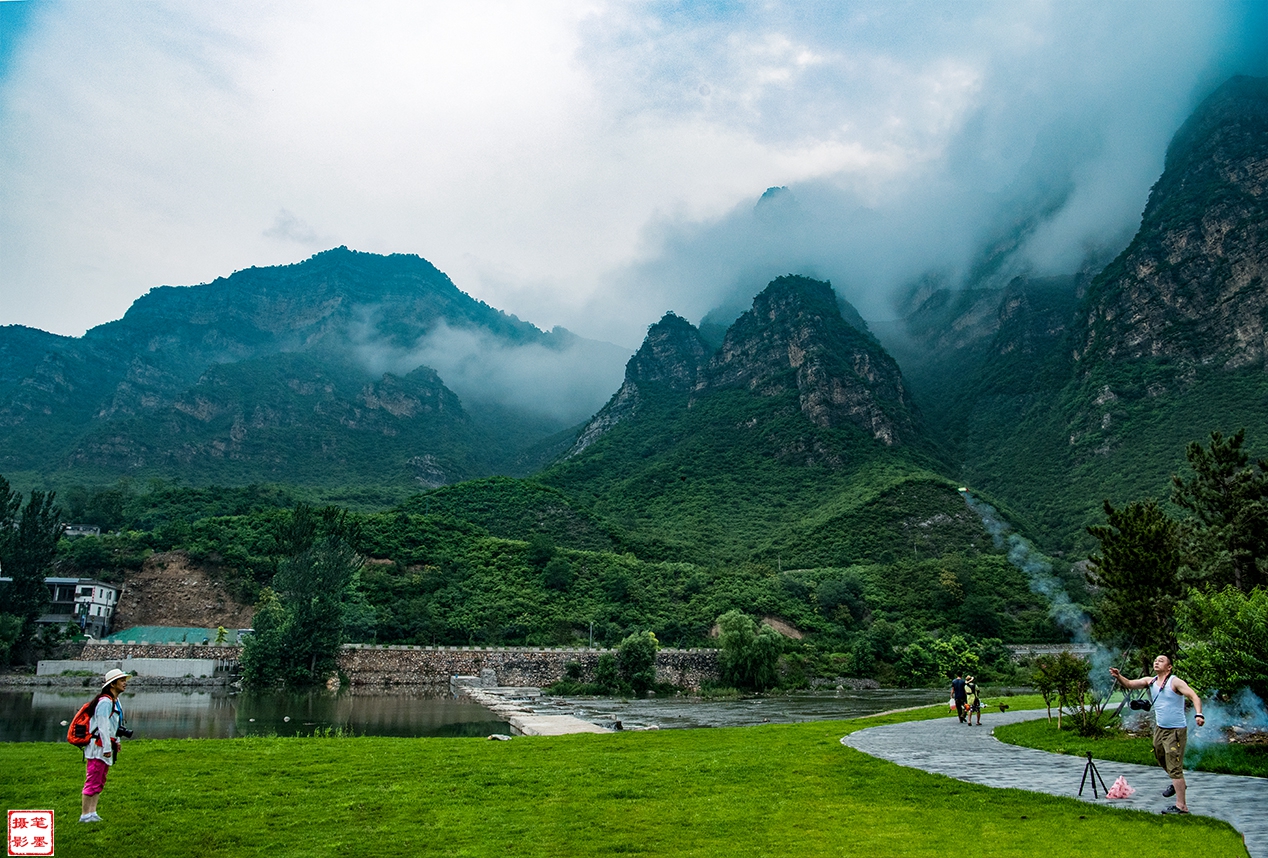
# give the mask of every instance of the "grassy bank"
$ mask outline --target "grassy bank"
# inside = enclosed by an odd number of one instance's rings
[[[1059,731],[1054,720],[1050,725],[1045,718],[996,728],[995,736],[1005,742],[1055,753],[1084,756],[1090,751],[1097,759],[1156,766],[1150,738],[1136,737],[1116,731],[1099,738],[1081,737],[1071,729],[1068,720]],[[1268,746],[1211,745],[1200,749],[1190,745],[1186,757],[1186,768],[1219,773],[1268,777]]]
[[[1082,855],[1102,852],[1111,832],[1115,842],[1166,842],[1174,854],[1245,855],[1239,835],[1224,823],[1202,818],[1169,819],[1018,791],[989,789],[899,767],[841,746],[841,735],[873,724],[943,716],[943,706],[846,722],[489,741],[466,739],[255,739],[138,741],[128,745],[101,801],[102,825],[76,824],[83,764],[66,744],[0,744],[0,800],[6,808],[56,809],[58,857],[71,858],[118,852],[148,856],[490,856],[659,855],[686,856],[946,856],[951,838],[970,843],[976,856]]]

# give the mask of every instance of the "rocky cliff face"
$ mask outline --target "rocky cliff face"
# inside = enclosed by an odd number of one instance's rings
[[[829,429],[853,424],[888,446],[912,439],[916,433],[911,407],[897,363],[872,340],[843,320],[830,284],[788,275],[774,281],[754,299],[753,307],[732,325],[721,348],[710,361],[696,389],[697,396],[728,387],[741,387],[765,397],[796,391],[803,415],[814,425]]]
[[[1234,78],[1211,95],[1177,133],[1168,151],[1165,172],[1154,187],[1133,244],[1094,282],[1082,322],[1075,355],[1084,374],[1098,362],[1158,358],[1229,367],[1265,366],[1268,338],[1265,322],[1268,315],[1268,89],[1268,78]]]
[[[707,364],[711,349],[694,326],[672,312],[668,312],[660,321],[650,327],[642,345],[627,364],[624,382],[612,398],[585,426],[564,457],[570,458],[582,452],[618,423],[635,415],[642,400],[641,389],[649,385],[658,385],[675,392],[684,393],[695,389]]]
[[[627,365],[625,382],[610,402],[585,427],[567,456],[577,455],[617,424],[635,415],[649,385],[688,396],[683,404],[687,407],[719,391],[741,388],[764,398],[795,393],[801,413],[812,425],[824,428],[858,427],[886,446],[912,441],[917,433],[914,411],[896,363],[870,336],[844,321],[830,284],[789,275],[773,281],[727,331],[721,348],[712,351],[694,326],[671,312],[651,328],[642,346]]]

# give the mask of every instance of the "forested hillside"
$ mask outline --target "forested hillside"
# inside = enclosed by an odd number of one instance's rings
[[[1133,242],[1106,266],[1055,279],[1018,278],[1002,291],[929,292],[915,307],[900,330],[885,331],[938,435],[957,459],[959,478],[1007,503],[1029,531],[1055,550],[1086,552],[1091,542],[1084,528],[1100,519],[1102,500],[1169,495],[1169,476],[1184,467],[1184,445],[1217,429],[1227,433],[1268,423],[1268,376],[1265,372],[1265,272],[1268,260],[1268,79],[1235,77],[1210,96],[1176,134]],[[1265,445],[1263,435],[1251,432],[1251,444]]]
[[[368,486],[398,500],[422,488],[498,473],[527,474],[553,458],[567,441],[550,437],[569,426],[559,409],[475,398],[464,404],[426,359],[493,353],[501,362],[572,354],[602,362],[620,358],[617,347],[586,341],[560,330],[549,333],[470,298],[424,259],[402,255],[385,257],[337,248],[295,265],[246,270],[199,287],[158,287],[136,301],[122,319],[91,329],[81,339],[65,338],[14,326],[0,328],[0,470],[25,482],[57,486],[104,484],[121,477],[177,479],[193,484],[271,482],[324,490],[327,497],[349,497]]]

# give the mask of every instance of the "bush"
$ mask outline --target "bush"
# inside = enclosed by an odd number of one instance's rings
[[[616,657],[610,653],[604,653],[599,658],[596,666],[595,677],[595,683],[603,693],[612,694],[618,693],[621,689],[621,679]]]
[[[1268,588],[1256,588],[1248,594],[1229,586],[1222,591],[1208,594],[1196,593],[1181,607],[1178,617],[1179,628],[1183,640],[1180,657],[1187,681],[1202,692],[1218,692],[1231,697],[1243,688],[1249,688],[1262,699],[1268,699]]]

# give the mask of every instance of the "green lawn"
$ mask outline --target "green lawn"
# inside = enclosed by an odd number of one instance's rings
[[[995,728],[995,736],[1004,742],[1056,753],[1085,756],[1090,750],[1097,759],[1156,766],[1149,737],[1135,737],[1116,731],[1099,738],[1083,738],[1071,729],[1067,720],[1058,732],[1055,719],[1050,725],[1045,718]],[[1268,746],[1215,745],[1200,749],[1191,745],[1186,753],[1185,768],[1219,773],[1268,777]]]
[[[557,856],[622,854],[680,856],[946,856],[949,843],[971,843],[976,856],[1092,855],[1115,843],[1166,843],[1169,854],[1245,856],[1239,835],[1223,823],[1199,817],[1173,819],[1018,791],[980,787],[878,761],[839,744],[842,734],[874,724],[944,715],[944,706],[854,721],[487,741],[475,739],[289,738],[136,741],[128,744],[100,802],[103,825],[77,824],[82,765],[76,751],[63,744],[0,744],[0,798],[7,809],[55,809],[58,857],[111,855],[163,856]]]

